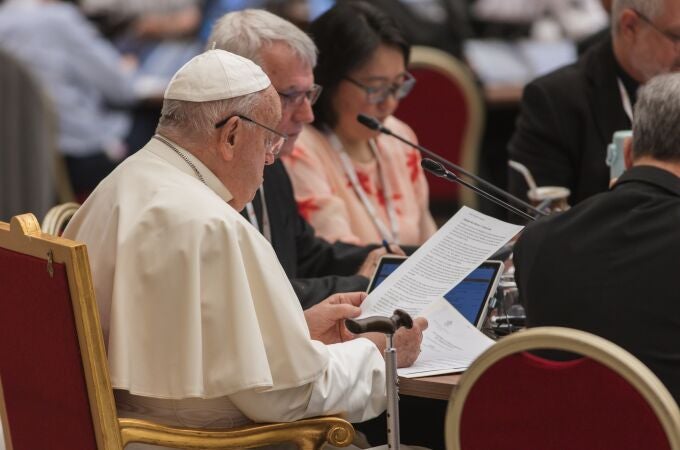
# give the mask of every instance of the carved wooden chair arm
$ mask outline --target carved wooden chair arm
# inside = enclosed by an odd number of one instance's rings
[[[118,418],[123,445],[133,442],[137,442],[177,448],[194,449],[222,449],[253,448],[287,442],[292,442],[301,450],[317,450],[326,442],[337,447],[346,447],[354,440],[354,430],[351,424],[345,420],[337,417],[318,417],[286,423],[256,424],[230,429],[198,429],[167,426],[144,420],[124,418]]]

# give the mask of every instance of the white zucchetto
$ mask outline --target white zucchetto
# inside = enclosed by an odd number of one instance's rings
[[[178,70],[169,83],[164,95],[164,99],[201,102],[230,99],[261,91],[272,85],[270,80],[261,68],[250,60],[223,50],[209,50],[193,58]]]

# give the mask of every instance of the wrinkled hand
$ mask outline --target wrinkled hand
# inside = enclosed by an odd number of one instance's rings
[[[416,317],[413,326],[410,330],[402,326],[394,335],[393,340],[393,344],[397,352],[397,368],[410,367],[416,360],[420,353],[423,333],[428,327],[427,319],[423,317]],[[359,336],[370,339],[378,348],[383,356],[386,345],[386,338],[384,334],[380,333],[365,333]]]
[[[312,339],[320,341],[327,345],[342,342],[353,339],[356,337],[345,328],[344,319],[349,318],[354,318],[360,315],[361,311],[359,306],[363,301],[367,293],[359,292],[353,293],[345,293],[335,294],[310,308],[304,311],[305,317]]]
[[[381,246],[371,251],[367,256],[365,260],[357,273],[358,274],[370,279],[372,277],[379,260],[383,256],[387,254],[387,252],[385,248]],[[394,244],[389,245],[392,254],[399,256],[405,256],[404,251],[398,246]]]

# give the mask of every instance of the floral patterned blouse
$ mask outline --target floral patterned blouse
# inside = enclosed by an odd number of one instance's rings
[[[339,152],[332,146],[329,136],[311,126],[306,126],[300,136],[292,153],[282,158],[292,181],[296,199],[300,213],[315,228],[317,235],[331,242],[340,241],[360,245],[382,242],[383,237],[374,218],[360,198],[344,168]],[[420,245],[437,230],[428,208],[428,187],[420,162],[421,158],[418,151],[390,136],[382,135],[375,140],[376,159],[367,164],[349,160],[357,176],[358,183],[375,211],[378,221],[384,225],[388,233],[386,240],[404,245]],[[406,124],[391,116],[385,122],[385,126],[415,142],[417,138]],[[390,203],[397,223],[394,228],[388,211]],[[383,177],[388,188],[382,185]]]

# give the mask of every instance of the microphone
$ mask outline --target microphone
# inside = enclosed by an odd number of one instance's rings
[[[357,118],[358,122],[370,129],[375,130],[373,131],[378,131],[385,134],[392,135],[392,132],[381,124],[380,121],[373,117],[362,114],[358,114]]]
[[[469,172],[463,168],[451,162],[422,146],[409,141],[402,137],[394,133],[389,129],[383,126],[380,121],[373,117],[363,114],[357,114],[357,121],[368,128],[381,133],[392,136],[399,140],[416,149],[433,160],[458,172],[475,181],[495,194],[501,196],[509,201],[526,209],[538,216],[545,216],[549,215],[526,202],[516,197],[508,192],[477,176]],[[492,201],[492,200],[475,190],[479,195]],[[471,184],[465,184],[465,186],[472,188]]]
[[[512,315],[508,314],[504,315],[495,316],[490,319],[490,323],[491,327],[498,327],[504,325],[509,325],[513,326],[522,327],[526,325],[526,316],[522,315]]]
[[[528,220],[532,221],[536,220],[536,218],[510,204],[466,181],[460,178],[459,176],[448,170],[440,163],[428,158],[423,158],[421,161],[421,167],[425,170],[437,176],[460,184],[469,188],[482,197]]]

